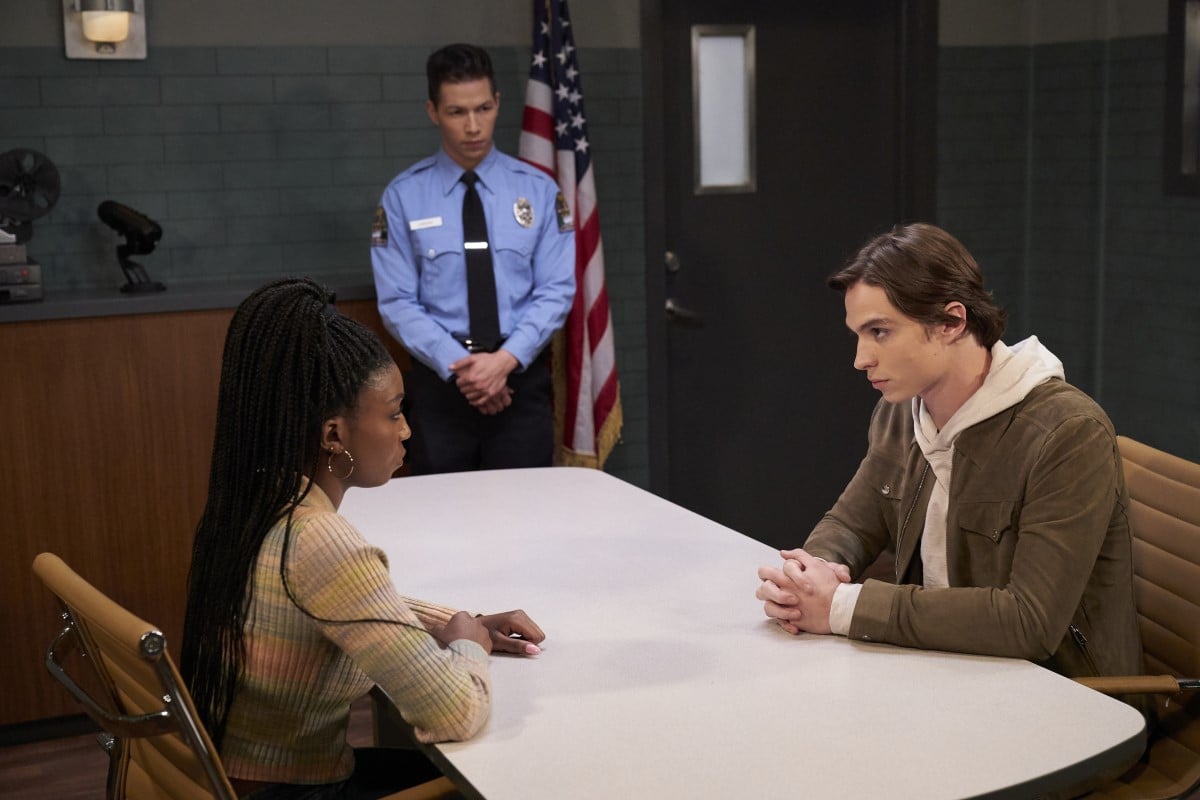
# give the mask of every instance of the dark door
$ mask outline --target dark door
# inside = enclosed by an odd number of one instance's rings
[[[867,419],[878,396],[852,367],[853,341],[844,327],[842,300],[823,281],[866,239],[900,221],[931,217],[934,56],[936,52],[936,4],[890,0],[842,0],[838,2],[722,2],[718,0],[662,0],[658,19],[648,9],[647,114],[661,107],[661,118],[648,121],[648,291],[651,382],[652,480],[656,491],[689,508],[772,545],[797,545],[838,495],[864,454]],[[736,193],[696,193],[693,136],[692,25],[746,25],[754,26],[755,110],[752,140],[757,148],[754,190]]]

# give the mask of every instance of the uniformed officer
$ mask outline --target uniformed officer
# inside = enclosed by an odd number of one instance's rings
[[[487,51],[471,45],[453,44],[434,52],[427,61],[428,116],[440,132],[442,149],[398,175],[384,191],[372,230],[372,260],[379,310],[386,327],[415,358],[407,380],[408,413],[414,434],[408,445],[414,473],[550,465],[554,447],[548,343],[567,315],[575,295],[575,256],[573,222],[555,183],[537,169],[495,150],[492,139],[500,101]]]

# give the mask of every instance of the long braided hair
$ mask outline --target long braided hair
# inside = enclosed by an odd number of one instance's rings
[[[225,340],[207,502],[196,531],[188,580],[188,596],[180,667],[202,720],[219,749],[245,658],[244,623],[252,592],[251,574],[263,541],[274,523],[286,516],[285,548],[291,525],[291,513],[307,491],[321,460],[320,437],[322,421],[354,407],[360,389],[392,359],[374,332],[334,310],[330,293],[311,279],[286,278],[262,286],[241,303],[231,321]]]

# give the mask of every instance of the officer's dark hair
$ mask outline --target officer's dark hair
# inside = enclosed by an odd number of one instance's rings
[[[308,278],[286,278],[269,283],[249,295],[235,311],[225,339],[207,501],[194,538],[180,666],[202,720],[218,749],[245,660],[244,624],[252,593],[252,572],[266,534],[280,519],[287,517],[281,567],[285,590],[292,596],[284,571],[293,510],[304,498],[322,461],[320,442],[323,421],[354,409],[361,389],[382,377],[380,372],[394,362],[375,333],[334,309],[330,292]]]
[[[462,43],[457,43],[445,46],[432,53],[427,60],[426,69],[429,99],[437,106],[440,98],[440,89],[443,83],[461,83],[486,78],[489,82],[492,94],[497,92],[491,59],[486,50],[474,45]]]
[[[859,282],[882,288],[893,305],[903,314],[927,326],[956,323],[956,318],[946,313],[945,306],[952,301],[960,301],[967,310],[966,332],[974,335],[982,346],[990,349],[1004,334],[1007,315],[984,286],[982,273],[974,258],[961,242],[943,229],[930,224],[914,223],[895,227],[891,231],[872,238],[837,272],[827,279],[827,286],[843,293]]]

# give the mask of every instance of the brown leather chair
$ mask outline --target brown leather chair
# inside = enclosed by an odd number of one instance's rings
[[[1117,780],[1089,796],[1095,798],[1154,800],[1187,797],[1200,786],[1200,692],[1200,681],[1184,676],[1200,676],[1200,466],[1120,435],[1118,443],[1131,502],[1129,512],[1134,547],[1135,599],[1145,655],[1146,677],[1084,679],[1080,681],[1108,694],[1155,693],[1156,723],[1149,734],[1147,752],[1139,762]]]
[[[170,656],[162,633],[97,590],[54,554],[42,552],[33,563],[34,572],[62,603],[65,626],[47,650],[46,666],[108,735],[103,740],[111,758],[107,790],[108,800],[232,800],[236,797],[212,742],[200,722],[192,700]],[[384,800],[434,800],[454,795],[454,785],[443,777],[389,796]],[[74,649],[90,667],[85,674],[72,676],[63,665]]]

